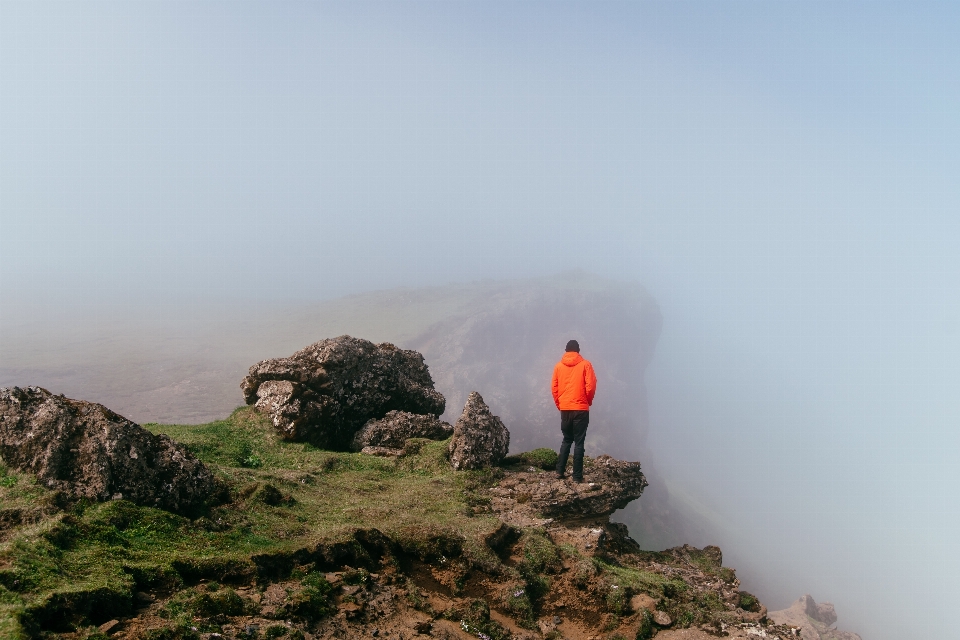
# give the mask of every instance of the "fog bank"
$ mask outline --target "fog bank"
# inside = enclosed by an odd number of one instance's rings
[[[836,604],[841,626],[874,640],[951,634],[944,612],[960,594],[951,577],[957,572],[960,348],[960,154],[959,7],[942,2],[566,2],[285,2],[37,2],[0,2],[0,384],[48,383],[53,390],[105,402],[139,420],[205,420],[227,412],[240,396],[228,379],[260,358],[285,355],[332,332],[413,341],[425,317],[441,320],[453,312],[446,301],[402,302],[408,292],[455,283],[550,276],[577,270],[645,287],[662,312],[662,331],[645,374],[650,425],[647,444],[671,500],[699,525],[686,543],[718,542],[749,585],[776,608],[805,592]],[[339,297],[399,289],[392,303],[380,295],[361,313],[336,311]],[[214,408],[177,416],[167,401],[178,394]]]

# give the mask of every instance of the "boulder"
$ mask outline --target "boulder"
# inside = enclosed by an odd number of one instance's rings
[[[0,456],[5,464],[18,470],[35,474],[40,484],[78,498],[100,501],[122,498],[143,506],[155,507],[186,515],[194,515],[227,498],[226,487],[182,445],[163,435],[156,435],[99,404],[57,396],[39,387],[0,389]]]
[[[510,434],[499,417],[493,415],[480,394],[474,391],[470,393],[461,415],[455,425],[449,448],[451,464],[455,470],[477,469],[496,465],[505,457],[509,448]]]
[[[247,404],[254,404],[259,411],[269,414],[279,435],[287,441],[306,441],[323,448],[345,450],[350,447],[355,433],[371,419],[380,419],[393,410],[421,414],[441,415],[445,407],[444,397],[436,389],[422,355],[415,351],[400,349],[389,343],[376,344],[347,335],[314,343],[287,358],[264,360],[251,367],[241,386]]]
[[[433,440],[445,440],[453,434],[454,428],[448,423],[440,421],[437,416],[428,414],[415,414],[407,412],[394,410],[389,412],[382,418],[368,421],[355,435],[351,444],[351,449],[356,452],[368,447],[399,449],[403,447],[406,440],[410,438],[425,438]]]

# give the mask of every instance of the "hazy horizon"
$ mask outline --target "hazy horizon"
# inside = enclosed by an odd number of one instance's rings
[[[758,584],[778,608],[806,592],[837,605],[840,626],[871,640],[950,635],[946,612],[957,596],[960,483],[960,181],[960,6],[949,2],[186,2],[7,2],[0,3],[0,361],[26,344],[127,346],[116,357],[150,372],[163,364],[138,362],[138,343],[174,336],[185,351],[216,343],[196,327],[249,322],[278,311],[363,292],[548,275],[578,270],[645,286],[661,307],[664,328],[647,375],[653,455],[692,508],[717,517],[716,542],[752,573],[769,568]],[[59,354],[40,349],[35,366],[56,370]]]

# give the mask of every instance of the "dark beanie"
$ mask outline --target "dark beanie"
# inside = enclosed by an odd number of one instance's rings
[[[576,340],[570,340],[566,345],[565,352],[578,352],[579,354],[580,349],[579,344]]]

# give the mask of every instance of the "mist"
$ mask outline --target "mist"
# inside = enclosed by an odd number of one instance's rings
[[[164,415],[149,399],[180,359],[210,360],[229,371],[330,336],[284,329],[309,326],[315,305],[366,292],[586,272],[612,281],[642,284],[660,308],[663,326],[645,378],[649,411],[648,454],[703,539],[656,540],[659,544],[719,544],[748,587],[774,610],[805,593],[836,603],[840,626],[871,640],[951,635],[945,615],[958,597],[960,518],[960,216],[960,48],[955,37],[960,8],[946,2],[273,3],[21,2],[0,2],[0,385],[45,384],[68,395],[81,390],[108,401],[112,375],[141,390],[125,411],[138,420],[203,421],[217,415]],[[327,322],[315,325],[374,339],[413,340],[416,331],[374,336],[390,317],[366,324]],[[194,390],[224,412],[240,401],[213,376]]]

